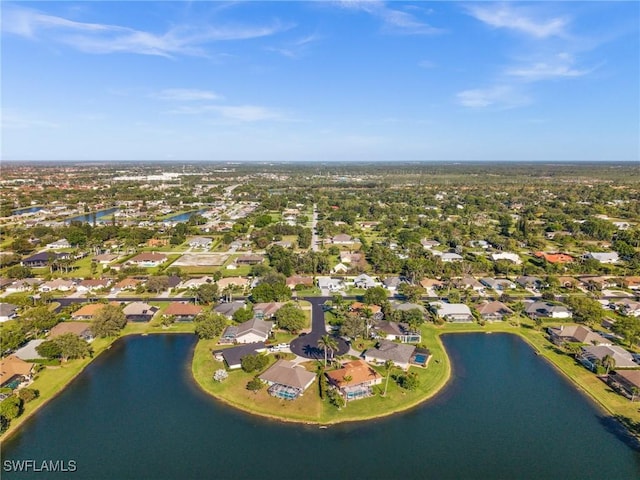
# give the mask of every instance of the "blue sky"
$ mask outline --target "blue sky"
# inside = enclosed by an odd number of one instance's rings
[[[550,161],[613,160],[640,161],[640,4],[636,2],[390,2],[368,1],[248,2],[60,2],[2,2],[2,160],[191,160],[268,161],[535,160]]]

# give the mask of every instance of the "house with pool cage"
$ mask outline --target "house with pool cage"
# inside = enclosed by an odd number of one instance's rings
[[[345,363],[341,368],[331,371],[325,373],[330,384],[339,390],[345,400],[350,401],[368,397],[373,395],[373,386],[381,383],[384,378],[363,360],[356,360]]]
[[[301,396],[306,389],[315,381],[316,374],[308,371],[302,367],[296,366],[293,362],[281,359],[279,360],[263,373],[257,377],[269,386],[268,393],[273,396],[287,400],[293,400]]]

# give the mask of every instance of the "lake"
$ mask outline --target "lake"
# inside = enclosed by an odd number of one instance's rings
[[[109,216],[120,209],[117,207],[113,207],[108,209],[107,209],[89,213],[83,215],[75,216],[64,221],[67,223],[76,222],[80,222],[93,223],[95,217],[95,222],[101,222],[105,217]]]
[[[207,209],[201,209],[201,210],[186,212],[169,217],[164,220],[164,222],[185,222],[189,220],[193,215],[197,214],[201,214],[207,211]]]
[[[75,461],[77,467],[76,478],[105,479],[251,478],[270,479],[308,478],[457,479],[628,479],[640,477],[640,453],[629,446],[614,424],[518,337],[505,334],[454,334],[443,338],[453,362],[453,379],[440,395],[413,410],[375,421],[339,425],[320,430],[317,426],[286,424],[248,415],[221,404],[199,390],[191,380],[190,361],[196,339],[191,335],[155,335],[124,338],[93,362],[74,382],[3,445],[2,460],[22,459]],[[3,478],[58,478],[66,474],[19,474],[3,471]]]

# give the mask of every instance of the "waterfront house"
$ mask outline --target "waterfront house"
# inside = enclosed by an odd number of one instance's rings
[[[34,365],[35,364],[27,362],[14,355],[10,355],[0,361],[0,388],[8,387],[14,389],[22,382],[30,380]]]
[[[141,321],[143,322],[150,321],[159,309],[158,307],[149,305],[143,302],[133,302],[123,308],[127,321]]]
[[[216,360],[225,362],[229,370],[241,368],[241,359],[248,355],[253,355],[262,353],[266,351],[266,347],[264,342],[258,342],[256,343],[251,343],[232,347],[215,351],[212,352]]]
[[[421,334],[418,332],[411,329],[408,324],[391,321],[381,321],[376,322],[373,326],[373,329],[378,336],[390,341],[398,341],[402,343],[419,343],[421,340]]]
[[[459,303],[431,302],[430,306],[438,316],[447,321],[452,322],[468,323],[473,321],[473,316],[470,309],[467,305]]]
[[[476,306],[476,309],[480,315],[483,320],[490,321],[503,321],[507,317],[515,313],[508,307],[503,303],[499,301],[492,301],[490,302],[484,302]]]
[[[0,322],[4,322],[15,318],[18,316],[18,312],[19,306],[7,303],[0,303]]]
[[[595,372],[597,366],[602,365],[605,357],[609,357],[613,358],[615,369],[635,369],[640,368],[640,365],[634,362],[633,356],[626,350],[619,346],[615,345],[590,345],[581,347],[581,353],[576,357],[584,366]]]
[[[91,342],[94,338],[91,328],[91,324],[87,322],[63,322],[56,325],[52,328],[46,338],[50,340],[62,335],[70,333],[76,335],[86,341]]]
[[[347,401],[355,400],[368,397],[373,395],[373,386],[382,383],[383,377],[363,360],[355,360],[343,364],[341,368],[327,372],[325,374],[330,384],[336,388]]]
[[[608,374],[608,384],[620,391],[622,391],[627,397],[636,401],[640,400],[640,376],[640,370],[617,370]]]
[[[526,305],[525,310],[526,315],[533,319],[540,318],[544,318],[565,319],[572,318],[572,313],[566,306],[552,304],[548,302],[539,301],[535,301]]]
[[[164,309],[163,315],[167,317],[173,317],[174,321],[193,321],[198,314],[202,312],[202,307],[191,303],[179,302],[173,302],[166,307],[165,311]]]
[[[268,393],[272,396],[288,400],[292,400],[298,398],[315,380],[316,374],[308,371],[301,366],[297,366],[291,361],[280,359],[264,372],[257,377],[269,386]]]
[[[390,359],[397,367],[406,370],[409,368],[416,346],[397,343],[382,339],[378,343],[376,347],[367,349],[363,354],[365,361],[370,363],[383,364]]]
[[[90,303],[83,306],[71,314],[72,320],[92,320],[99,311],[107,305],[103,303]],[[116,302],[110,302],[111,305],[120,305]]]
[[[591,345],[611,345],[611,341],[598,334],[587,327],[582,325],[562,325],[558,327],[549,327],[547,330],[550,340],[556,345],[561,346],[567,343],[581,343]]]

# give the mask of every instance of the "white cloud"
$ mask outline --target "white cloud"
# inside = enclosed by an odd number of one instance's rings
[[[378,18],[382,20],[386,31],[393,33],[408,34],[438,34],[444,32],[444,30],[437,28],[419,20],[416,16],[408,12],[388,7],[385,2],[373,0],[347,0],[338,2],[339,7],[352,10],[362,11]]]
[[[567,18],[563,17],[554,17],[544,20],[533,18],[533,14],[529,10],[524,7],[515,7],[511,4],[497,4],[485,5],[475,5],[467,7],[467,12],[472,16],[484,23],[496,28],[504,28],[517,31],[523,33],[539,38],[545,38],[565,35],[565,29],[569,22]]]
[[[516,77],[528,81],[535,81],[558,78],[568,78],[584,76],[593,70],[581,70],[573,67],[574,62],[574,58],[564,52],[548,60],[536,62],[507,69],[505,73],[510,76]]]
[[[483,89],[470,89],[459,92],[456,96],[458,103],[463,106],[471,108],[485,108],[492,107],[502,109],[506,109],[518,107],[526,105],[530,103],[529,97],[511,85],[496,85],[491,87]]]
[[[265,50],[281,54],[286,57],[294,59],[302,57],[307,51],[311,45],[319,41],[322,38],[316,34],[310,34],[292,42],[290,42],[283,46],[279,47],[265,47]]]
[[[44,14],[32,9],[14,7],[3,11],[2,28],[3,32],[34,39],[41,39],[61,43],[86,53],[103,54],[123,52],[147,55],[171,56],[178,55],[190,55],[201,56],[206,54],[202,46],[211,42],[229,40],[241,40],[269,36],[289,28],[276,22],[268,26],[211,26],[198,28],[185,25],[179,25],[159,34],[116,25],[77,22],[60,17]]]
[[[47,129],[58,128],[62,125],[45,119],[40,115],[34,115],[21,112],[9,111],[3,110],[1,117],[1,129],[22,129],[45,128]]]
[[[286,120],[285,115],[278,111],[267,107],[252,105],[201,105],[197,106],[182,106],[168,112],[174,114],[199,115],[213,113],[217,114],[223,119],[242,122],[254,122],[270,120]]]
[[[170,101],[208,101],[221,99],[221,96],[211,91],[192,89],[175,88],[171,89],[165,89],[152,95],[153,97]]]

